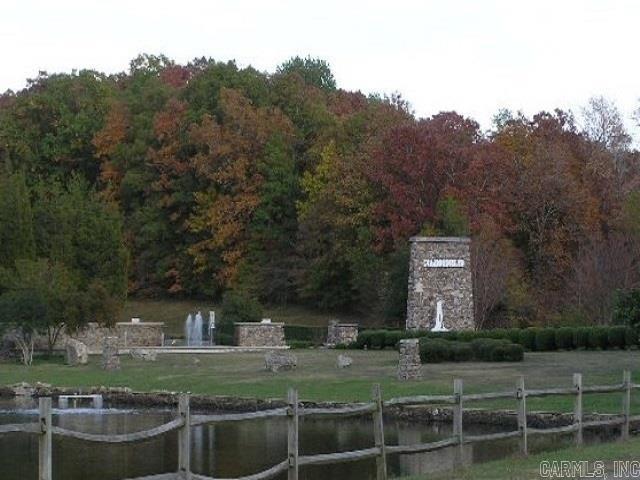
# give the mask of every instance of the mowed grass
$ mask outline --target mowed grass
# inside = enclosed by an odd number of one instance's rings
[[[515,458],[511,457],[500,460],[476,464],[463,469],[425,476],[402,477],[402,480],[446,480],[453,478],[460,480],[526,480],[541,479],[540,472],[540,462],[559,462],[563,461],[578,462],[589,461],[589,468],[593,471],[595,461],[604,462],[607,478],[614,478],[614,461],[640,461],[640,438],[633,438],[626,442],[611,442],[581,447],[566,448],[550,452],[546,452],[530,456],[526,458]]]
[[[296,387],[302,400],[365,401],[370,399],[372,384],[381,383],[385,398],[410,395],[451,394],[454,377],[463,379],[465,393],[513,390],[519,375],[525,375],[527,388],[541,388],[571,386],[573,372],[583,373],[585,385],[621,383],[623,369],[632,370],[634,383],[640,383],[640,351],[526,353],[524,363],[448,363],[423,365],[423,381],[401,382],[396,379],[397,351],[373,351],[295,350],[298,360],[298,369],[276,374],[264,370],[264,354],[160,355],[157,362],[146,362],[123,355],[121,371],[105,372],[100,367],[100,358],[92,355],[89,366],[67,367],[60,358],[50,360],[38,359],[30,368],[14,363],[0,363],[0,384],[11,384],[23,381],[34,383],[38,381],[67,387],[126,386],[136,391],[170,390],[201,394],[267,398],[283,398],[288,387]],[[621,408],[621,393],[584,395],[585,412],[619,413]],[[531,411],[572,411],[574,398],[569,396],[528,399],[528,406]],[[503,400],[479,404],[467,403],[466,407],[480,407],[513,409],[516,401]],[[336,369],[335,362],[339,353],[345,353],[353,357],[353,365],[346,369]],[[640,390],[632,396],[633,411],[640,414]]]
[[[208,319],[208,312],[212,310],[216,312],[216,316],[220,320],[221,310],[221,305],[206,301],[192,300],[141,300],[131,299],[126,302],[118,320],[128,322],[133,317],[138,317],[147,322],[165,322],[165,334],[172,336],[184,334],[184,323],[187,316],[190,312],[201,311],[204,317]],[[326,327],[331,319],[339,319],[343,321],[354,321],[364,326],[372,325],[375,320],[357,317],[344,314],[335,314],[325,313],[299,306],[288,306],[284,307],[264,307],[264,317],[275,321],[298,325]]]

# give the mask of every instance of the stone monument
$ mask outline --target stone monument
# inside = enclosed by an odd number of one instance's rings
[[[399,343],[399,360],[397,376],[399,380],[410,380],[419,379],[422,377],[421,370],[419,339],[402,339]]]
[[[120,370],[120,359],[118,355],[119,351],[118,342],[118,337],[105,337],[103,346],[102,361],[102,368],[109,371],[114,370]]]
[[[408,291],[406,329],[413,330],[447,331],[452,330],[469,330],[474,328],[474,315],[472,281],[470,258],[470,239],[465,237],[412,237],[410,257]]]
[[[77,340],[73,339],[69,339],[66,344],[66,363],[71,366],[84,365],[88,364],[88,350],[87,346],[83,343]]]

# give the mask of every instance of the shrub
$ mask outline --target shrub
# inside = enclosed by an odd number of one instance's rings
[[[608,329],[605,327],[590,327],[588,331],[587,342],[587,347],[591,349],[607,349],[608,345]]]
[[[574,330],[574,344],[575,348],[582,349],[589,348],[589,334],[592,328],[588,327],[579,327]]]
[[[468,343],[453,341],[450,342],[450,357],[451,361],[458,362],[471,361],[473,358],[473,351],[471,345]]]
[[[535,350],[537,329],[535,328],[528,328],[520,331],[520,337],[518,343],[526,349],[531,351]]]
[[[384,346],[395,349],[401,339],[405,338],[404,331],[385,331],[385,337]]]
[[[625,334],[625,343],[627,347],[634,346],[638,345],[639,341],[639,339],[638,330],[632,327],[626,327]]]
[[[507,343],[509,343],[503,340],[484,338],[479,338],[471,341],[471,345],[474,355],[477,360],[487,361],[491,361],[491,358],[493,349],[500,345]]]
[[[219,345],[233,345],[234,343],[234,339],[233,335],[225,333],[217,333],[215,339],[216,343]]]
[[[562,327],[555,330],[555,342],[557,349],[570,350],[575,348],[574,335],[575,329],[570,327]]]
[[[370,348],[371,332],[371,330],[362,330],[360,331],[359,331],[357,339],[355,343],[356,343],[357,348],[363,349],[366,348]]]
[[[535,344],[535,351],[551,351],[556,350],[556,346],[555,339],[556,335],[555,333],[555,329],[551,328],[543,328],[536,331]]]
[[[387,332],[384,330],[377,330],[372,332],[371,337],[370,347],[377,349],[384,349],[386,342],[386,336]]]
[[[460,341],[465,342],[469,342],[474,339],[477,338],[480,333],[475,331],[470,330],[467,330],[463,331],[459,331],[457,336],[457,340]]]
[[[626,346],[626,341],[627,327],[623,326],[614,326],[607,329],[608,332],[607,341],[609,348],[615,348],[624,349]]]
[[[518,344],[520,343],[520,335],[521,329],[517,328],[511,328],[506,331],[506,335],[505,338],[509,340],[511,343]]]
[[[434,339],[424,338],[420,340],[420,358],[422,363],[438,363],[448,361],[451,355],[450,352],[449,341],[441,339]]]
[[[615,323],[627,325],[636,328],[640,327],[640,289],[623,292],[617,292],[614,302],[614,306],[613,319]]]
[[[512,343],[502,343],[494,346],[491,352],[491,361],[498,362],[504,361],[509,362],[522,361],[524,358],[524,348],[520,345]]]

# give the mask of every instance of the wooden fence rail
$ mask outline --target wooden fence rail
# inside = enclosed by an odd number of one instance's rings
[[[606,426],[621,426],[621,440],[628,440],[630,423],[640,421],[640,415],[631,416],[632,391],[640,388],[640,384],[633,384],[630,371],[624,371],[621,384],[583,387],[581,374],[574,374],[571,388],[526,389],[524,376],[519,378],[513,391],[464,394],[462,379],[454,380],[453,395],[429,395],[395,398],[384,402],[380,385],[373,385],[372,402],[336,408],[305,408],[300,404],[297,391],[293,389],[288,390],[286,407],[248,413],[203,415],[191,415],[189,394],[180,394],[178,404],[178,417],[164,424],[145,431],[114,435],[92,434],[52,426],[51,398],[39,398],[39,422],[0,425],[0,434],[20,432],[39,435],[39,480],[52,480],[52,435],[68,437],[90,442],[111,443],[125,443],[142,441],[177,430],[178,434],[178,472],[139,477],[130,480],[266,480],[287,472],[288,480],[298,480],[300,466],[346,462],[376,458],[376,480],[388,480],[386,457],[390,454],[415,454],[456,447],[456,461],[461,462],[463,445],[519,437],[521,454],[528,455],[528,437],[532,435],[574,433],[577,446],[583,444],[583,429]],[[216,479],[191,472],[191,427],[202,425],[281,417],[287,419],[287,459],[261,472],[234,479]],[[299,417],[350,416],[372,414],[374,447],[359,450],[309,455],[301,455],[299,451]],[[409,445],[385,445],[383,414],[385,407],[433,404],[452,405],[453,417],[453,433],[451,437],[434,442]],[[483,435],[464,435],[463,424],[464,405],[468,402],[493,400],[497,399],[514,399],[517,404],[517,430]],[[573,421],[570,425],[543,429],[527,427],[527,398],[569,394],[574,396]],[[622,392],[622,413],[607,419],[584,421],[583,408],[583,395]]]

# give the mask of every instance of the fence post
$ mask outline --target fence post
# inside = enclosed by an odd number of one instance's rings
[[[631,378],[631,372],[626,369],[623,373],[623,383],[624,387],[623,394],[623,410],[624,422],[622,426],[621,432],[621,436],[622,440],[629,440],[630,419],[631,399],[631,389],[632,385]]]
[[[43,397],[39,399],[39,421],[40,425],[39,446],[39,480],[52,480],[52,446],[51,397]]]
[[[455,404],[453,408],[453,434],[458,440],[457,456],[456,461],[458,465],[462,465],[463,459],[463,387],[463,383],[462,379],[454,379],[454,394]]]
[[[516,393],[518,404],[517,416],[518,426],[521,435],[520,442],[521,453],[526,456],[528,455],[527,426],[526,392],[525,387],[525,380],[523,375],[518,380],[516,386]]]
[[[298,395],[297,390],[290,388],[288,391],[287,399],[289,407],[288,412],[288,460],[289,464],[288,469],[288,480],[298,480],[298,447],[299,443],[298,438],[298,425],[299,421],[298,408]]]
[[[179,453],[178,458],[179,476],[185,480],[190,480],[191,476],[190,465],[191,430],[190,409],[190,396],[188,393],[179,395],[178,412],[184,423],[178,432],[178,445]]]
[[[384,434],[383,409],[382,392],[379,384],[374,384],[372,394],[374,403],[376,408],[373,414],[375,448],[379,449],[379,454],[376,458],[377,475],[376,480],[387,480],[386,450]]]
[[[577,427],[575,435],[575,443],[579,446],[583,444],[583,399],[582,378],[582,374],[576,372],[573,376],[573,386],[576,391],[576,396],[574,400],[574,407],[573,420]]]

